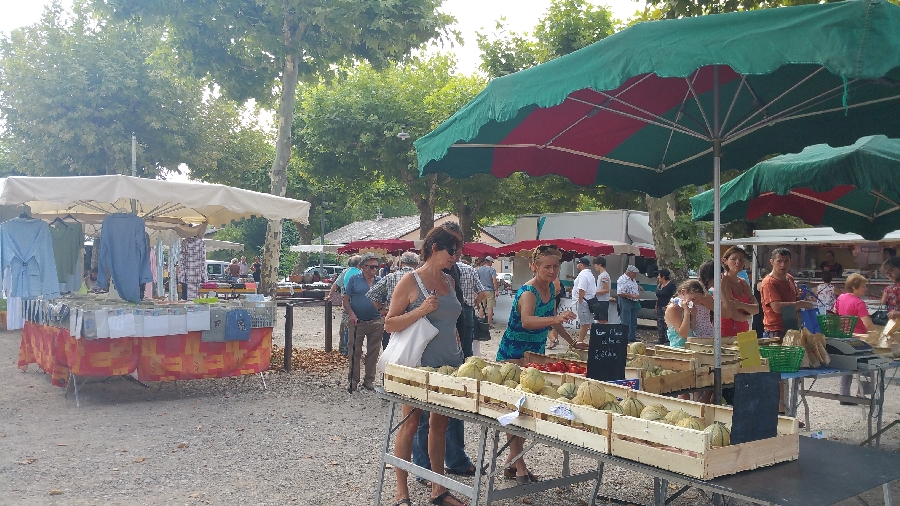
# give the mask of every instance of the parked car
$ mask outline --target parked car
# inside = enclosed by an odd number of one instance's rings
[[[334,277],[342,272],[345,268],[344,266],[334,265],[323,265],[322,267],[316,266],[309,267],[304,271],[304,275],[311,275],[315,272],[318,272],[322,278],[334,279]]]
[[[206,266],[208,278],[211,281],[217,281],[230,282],[231,278],[227,271],[229,262],[212,260],[206,260]]]

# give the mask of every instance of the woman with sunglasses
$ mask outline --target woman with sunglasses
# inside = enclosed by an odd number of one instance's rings
[[[577,318],[571,310],[557,314],[555,305],[556,287],[554,283],[558,278],[562,254],[553,246],[540,246],[533,251],[531,266],[534,276],[519,289],[514,298],[507,328],[502,337],[496,357],[498,361],[510,361],[524,366],[524,353],[528,351],[544,354],[548,332],[551,328],[572,346],[574,341],[562,324]],[[524,439],[516,436],[509,435],[509,455],[505,463],[504,477],[516,480],[518,484],[527,484],[538,479],[527,468],[523,458],[518,458],[514,463],[510,458],[519,455],[524,450]]]
[[[403,330],[421,318],[426,317],[439,331],[424,349],[420,365],[436,368],[446,365],[457,367],[463,363],[463,355],[457,335],[456,324],[462,308],[457,298],[453,279],[442,270],[452,268],[456,260],[455,254],[462,246],[462,238],[442,226],[433,228],[425,238],[422,248],[423,265],[400,280],[392,296],[384,327],[386,332],[397,332]],[[444,474],[446,439],[449,418],[436,413],[430,413],[429,423],[428,450],[432,470],[439,474]],[[419,425],[420,410],[404,404],[402,411],[404,422],[398,432],[395,444],[395,456],[407,461],[411,459],[414,436]],[[395,467],[397,482],[395,506],[410,505],[407,471]],[[459,506],[464,504],[453,496],[442,486],[432,482],[431,503],[446,506]]]

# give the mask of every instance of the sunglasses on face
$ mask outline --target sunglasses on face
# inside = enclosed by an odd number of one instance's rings
[[[454,256],[459,249],[460,248],[452,247],[451,247],[444,248],[450,256]]]
[[[364,267],[369,269],[373,269],[373,270],[378,268],[379,266],[376,264],[371,264],[369,265],[364,265]]]

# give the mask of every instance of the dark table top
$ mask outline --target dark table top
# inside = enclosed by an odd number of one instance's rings
[[[829,505],[852,497],[900,477],[900,454],[821,439],[800,437],[800,455],[798,460],[710,480],[708,484],[770,504],[806,506]]]

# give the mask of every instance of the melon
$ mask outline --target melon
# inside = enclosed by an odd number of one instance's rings
[[[607,403],[612,402],[618,403],[618,398],[613,394],[607,391],[606,392],[606,401]]]
[[[432,372],[437,372],[437,369],[436,369],[432,367],[424,366],[417,368],[423,371]]]
[[[722,447],[730,445],[730,432],[725,425],[720,422],[714,422],[703,431],[710,434],[710,444],[713,446],[717,446]]]
[[[622,408],[618,402],[610,401],[612,402],[607,402],[600,407],[599,409],[616,413],[620,414],[624,414]]]
[[[575,397],[577,393],[577,389],[573,383],[563,383],[557,390],[558,395],[567,399],[571,399]]]
[[[628,353],[636,355],[645,355],[646,351],[646,346],[641,342],[633,342],[628,347]]]
[[[510,388],[516,388],[520,385],[516,382],[511,380],[507,380],[503,382],[503,385]]]
[[[535,368],[527,368],[521,371],[519,379],[519,384],[533,392],[537,392],[544,388],[545,383],[545,379],[539,370]]]
[[[492,383],[498,384],[502,384],[503,380],[502,375],[499,368],[495,366],[486,366],[481,371],[483,380]]]
[[[480,370],[487,366],[486,362],[480,357],[476,356],[472,356],[468,358],[467,358],[465,362],[466,363],[475,363],[479,370]]]
[[[478,363],[473,361],[474,362],[467,362],[460,366],[456,373],[456,377],[467,378],[472,378],[478,380],[482,380],[482,372],[481,374],[482,367],[478,367]]]
[[[664,408],[659,410],[660,406],[656,405],[646,406],[640,413],[640,418],[653,421],[663,421],[663,420],[667,413]]]
[[[586,405],[598,408],[606,403],[606,392],[597,382],[591,381],[585,381],[579,385],[576,395],[573,400],[574,404]]]
[[[438,368],[436,372],[441,374],[448,375],[452,375],[456,370],[457,369],[452,366],[446,365],[439,368]]]
[[[635,355],[632,359],[626,363],[626,367],[632,367],[646,369],[650,368],[650,357],[642,355]]]
[[[548,397],[552,399],[556,399],[561,396],[557,393],[557,389],[551,386],[547,385],[539,392],[541,396],[542,395]]]
[[[507,362],[502,365],[500,369],[501,374],[504,382],[508,380],[516,382],[518,385],[521,370],[519,366],[515,363]]]
[[[517,385],[516,390],[522,391],[522,392],[534,394],[535,392],[532,390],[526,387],[522,386],[522,384],[518,384],[520,385]]]
[[[633,397],[628,397],[622,400],[620,404],[622,408],[623,414],[634,417],[640,417],[641,413],[645,406],[641,401]]]
[[[692,417],[683,418],[679,420],[676,424],[677,426],[691,429],[700,431],[704,429],[703,422],[699,418],[691,416]]]
[[[665,415],[664,419],[667,424],[676,425],[681,419],[685,418],[689,418],[692,416],[680,408],[678,411],[672,411]]]

